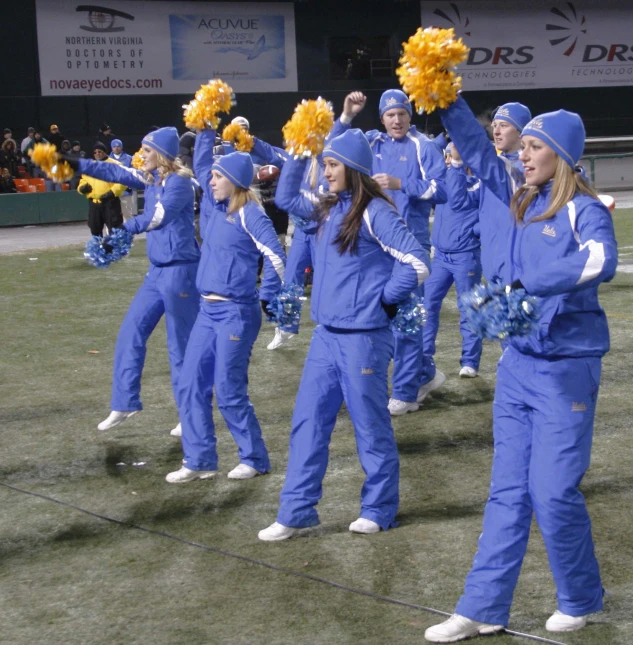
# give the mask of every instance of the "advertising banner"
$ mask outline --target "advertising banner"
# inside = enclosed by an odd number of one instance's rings
[[[276,92],[297,90],[297,81],[294,9],[292,3],[193,2],[177,3],[104,0],[92,6],[66,0],[36,0],[38,44],[42,95],[189,94],[211,78],[221,78],[237,92]]]
[[[534,0],[510,3],[504,0],[467,0],[456,2],[422,0],[421,5],[421,21],[423,27],[453,28],[471,49],[468,59],[459,69],[465,90],[523,89],[633,85],[633,7],[630,0],[610,0],[602,3],[591,0],[558,1],[554,0]]]

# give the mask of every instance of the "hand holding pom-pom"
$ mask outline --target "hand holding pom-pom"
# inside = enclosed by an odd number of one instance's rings
[[[44,143],[37,143],[28,153],[33,163],[40,167],[50,179],[58,183],[62,183],[71,179],[74,175],[74,171],[70,164],[66,161],[62,160],[62,155],[58,153],[55,145]]]
[[[275,322],[280,329],[291,328],[300,322],[302,306],[302,301],[306,299],[303,295],[304,292],[303,287],[295,284],[283,285],[278,294],[266,305],[267,319],[270,322]]]
[[[426,323],[426,311],[424,307],[424,298],[411,294],[408,299],[398,304],[395,314],[391,321],[390,325],[391,329],[402,335],[411,336],[416,336],[421,333],[423,325]]]
[[[203,86],[196,92],[195,97],[189,104],[183,106],[184,110],[184,122],[187,127],[193,129],[203,129],[208,128],[217,129],[220,121],[218,113],[222,112],[227,113],[229,112],[234,103],[234,96],[233,91],[230,86],[218,79],[213,79]]]
[[[518,281],[512,285],[505,286],[500,283],[480,284],[468,293],[462,296],[461,301],[465,306],[467,320],[473,332],[481,338],[492,340],[503,340],[513,336],[523,336],[531,334],[537,326],[539,315],[536,298],[527,294]]]
[[[107,268],[112,262],[119,261],[128,254],[131,248],[132,244],[133,235],[125,229],[113,229],[111,234],[104,237],[94,236],[86,243],[84,255],[89,264],[97,268]]]
[[[255,141],[253,136],[238,123],[231,123],[225,127],[222,133],[222,139],[230,143],[234,147],[236,151],[243,152],[251,152],[254,146]]]
[[[296,106],[293,116],[284,126],[282,130],[285,143],[285,148],[288,153],[297,157],[302,156],[310,157],[318,155],[323,151],[326,138],[334,124],[334,112],[330,103],[320,97],[315,100],[304,100]]]
[[[437,108],[446,108],[457,99],[457,94],[461,87],[461,77],[456,75],[451,69],[466,59],[469,49],[461,39],[455,39],[454,29],[439,29],[431,27],[424,29],[419,28],[416,32],[403,46],[403,54],[399,61],[402,65],[396,71],[403,90],[415,104],[419,112],[431,113]]]

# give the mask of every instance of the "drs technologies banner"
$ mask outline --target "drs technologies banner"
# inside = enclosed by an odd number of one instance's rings
[[[465,90],[490,90],[516,88],[591,87],[611,85],[633,85],[633,2],[629,0],[610,0],[603,2],[592,0],[551,1],[509,2],[505,0],[478,0],[438,1],[422,0],[421,5],[422,26],[452,27],[471,49],[468,59],[459,69]]]
[[[221,78],[237,92],[276,92],[297,90],[297,80],[294,11],[292,3],[192,2],[188,3],[117,1],[102,0],[89,5],[67,0],[36,0],[38,43],[42,95],[189,94],[211,78]]]

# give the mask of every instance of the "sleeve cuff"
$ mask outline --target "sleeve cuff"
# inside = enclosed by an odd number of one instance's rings
[[[349,117],[343,113],[340,117],[339,119],[342,124],[347,125],[351,124],[353,119],[353,117]]]
[[[451,167],[456,168],[460,168],[464,166],[464,162],[462,161],[458,161],[454,159],[451,159]]]

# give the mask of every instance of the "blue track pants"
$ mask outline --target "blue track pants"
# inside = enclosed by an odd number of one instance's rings
[[[460,301],[460,296],[469,291],[481,281],[481,267],[479,250],[459,253],[443,253],[436,250],[432,263],[431,274],[424,284],[425,292],[425,306],[427,313],[427,321],[423,329],[424,349],[425,356],[433,357],[436,351],[435,343],[439,326],[442,302],[454,281],[457,294],[457,302],[460,313],[460,330],[462,338],[462,347],[461,366],[469,366],[478,371],[482,349],[482,340],[474,334],[467,323],[464,308]]]
[[[464,593],[457,605],[456,613],[484,623],[507,625],[513,593],[526,550],[533,512],[544,540],[557,592],[557,608],[567,615],[580,616],[601,610],[603,592],[591,534],[590,520],[579,485],[589,465],[592,441],[593,423],[601,370],[601,358],[567,358],[548,360],[524,355],[508,346],[499,361],[493,415],[494,450],[490,494],[485,510],[483,526],[472,568],[466,579]]]
[[[177,405],[179,405],[177,390],[178,380],[188,340],[199,309],[199,295],[195,285],[197,262],[163,267],[151,265],[143,283],[133,299],[119,331],[115,349],[113,375],[111,409],[119,411],[133,411],[143,409],[140,397],[141,379],[146,353],[147,341],[163,315],[165,315],[172,388]]]
[[[214,387],[218,407],[238,447],[239,461],[263,473],[270,470],[270,463],[260,427],[248,395],[248,368],[252,349],[261,325],[262,313],[259,303],[249,304],[240,304],[233,302],[207,302],[203,300],[187,348],[179,382],[179,393],[181,404],[182,441],[185,466],[192,470],[216,470],[218,466],[215,431],[212,413],[212,399]]]
[[[286,480],[280,496],[281,501],[277,521],[286,526],[299,528],[317,525],[319,521],[316,506],[322,495],[322,482],[326,472],[330,439],[341,405],[345,401],[354,429],[358,454],[366,479],[362,488],[360,517],[377,522],[384,531],[394,525],[399,499],[399,459],[388,409],[387,371],[392,352],[393,336],[387,328],[368,331],[345,332],[331,330],[319,325],[315,329],[304,368],[293,415]]]
[[[296,226],[288,255],[285,271],[285,283],[289,284],[293,283],[303,287],[304,283],[305,271],[308,267],[313,266],[313,247],[312,249],[313,238],[313,234],[307,234]],[[299,333],[299,324],[282,327],[286,332]]]

